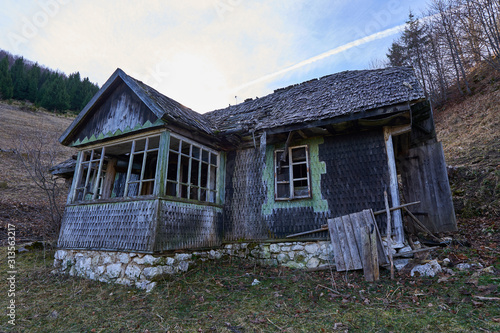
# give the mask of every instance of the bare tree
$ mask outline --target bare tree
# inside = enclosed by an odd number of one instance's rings
[[[65,188],[63,180],[57,177],[50,172],[50,168],[56,164],[64,155],[62,149],[57,143],[56,135],[47,131],[36,131],[28,135],[19,136],[16,152],[19,159],[29,177],[39,189],[43,192],[46,199],[49,212],[48,220],[45,220],[42,226],[44,237],[56,238],[59,232],[62,215],[62,207],[60,200],[62,192]]]

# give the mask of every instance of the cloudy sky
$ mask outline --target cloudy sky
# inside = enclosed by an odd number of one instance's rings
[[[117,67],[136,78],[154,87],[164,94],[199,112],[205,112],[240,102],[247,98],[266,95],[275,89],[344,70],[369,68],[371,63],[385,59],[385,54],[400,27],[407,20],[409,9],[420,15],[427,1],[365,0],[266,0],[142,0],[43,0],[35,1],[21,0],[13,1],[1,0],[0,25],[0,48],[68,74],[78,71],[101,86]]]

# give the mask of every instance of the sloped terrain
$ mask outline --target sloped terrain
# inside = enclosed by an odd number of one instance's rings
[[[500,77],[489,73],[487,68],[480,68],[471,74],[474,94],[465,98],[456,98],[434,112],[438,139],[443,142],[445,156],[449,169],[449,177],[457,215],[461,217],[475,217],[482,216],[500,218]]]

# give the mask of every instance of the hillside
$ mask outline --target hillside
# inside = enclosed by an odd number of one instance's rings
[[[474,94],[465,98],[455,97],[443,107],[435,110],[434,115],[438,137],[443,144],[446,161],[449,169],[449,177],[457,215],[464,217],[484,216],[491,217],[500,217],[500,77],[495,77],[484,68],[476,70],[471,74]]]
[[[15,102],[11,104],[0,101],[0,122],[1,126],[0,137],[0,220],[2,224],[0,228],[4,228],[6,223],[14,223],[18,226],[20,239],[42,238],[47,231],[45,227],[50,213],[48,207],[46,193],[35,184],[28,174],[19,157],[26,157],[29,150],[39,150],[44,159],[53,155],[56,162],[62,162],[74,153],[73,149],[65,147],[59,144],[57,139],[73,120],[73,118],[48,112],[23,103]],[[56,199],[63,204],[67,193],[67,185],[61,180],[58,184],[60,190]],[[2,238],[7,234],[2,232]]]

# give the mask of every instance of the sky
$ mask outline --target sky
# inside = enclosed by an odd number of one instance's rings
[[[102,86],[117,68],[153,87],[165,95],[201,113],[240,103],[246,99],[264,96],[276,89],[345,70],[367,69],[384,60],[388,49],[407,19],[409,10],[420,16],[426,5],[426,0],[401,1],[395,0],[273,0],[144,0],[140,1],[124,0],[0,0],[0,48],[53,69],[69,74],[76,72]]]

